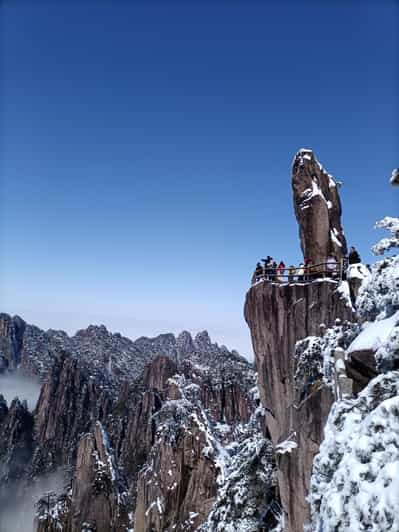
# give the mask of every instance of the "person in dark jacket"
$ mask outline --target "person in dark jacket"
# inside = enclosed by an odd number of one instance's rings
[[[359,254],[353,245],[350,248],[349,257],[348,255],[349,264],[356,264],[361,262],[361,259]]]
[[[294,265],[290,265],[288,269],[288,283],[293,283],[294,281],[294,277],[296,273],[296,269]]]
[[[270,277],[273,282],[277,281],[276,280],[277,274],[277,264],[275,260],[273,259],[272,258],[270,265]]]
[[[263,268],[259,261],[256,265],[255,272],[255,283],[263,278]]]
[[[266,259],[262,259],[262,262],[264,262],[264,266],[265,278],[267,280],[271,280],[271,271],[273,259],[271,256],[267,256]]]

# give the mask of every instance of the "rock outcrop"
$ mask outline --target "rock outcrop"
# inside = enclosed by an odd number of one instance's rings
[[[207,517],[216,496],[217,488],[216,479],[218,472],[212,456],[207,454],[214,451],[213,447],[209,448],[209,440],[207,436],[206,423],[200,412],[185,410],[184,404],[175,404],[165,407],[162,417],[165,426],[158,427],[156,441],[151,451],[146,467],[140,472],[137,489],[138,497],[135,518],[135,531],[139,532],[175,530],[179,532],[196,530]],[[180,417],[187,423],[178,425],[171,431],[169,427],[170,420]]]
[[[305,258],[310,258],[314,264],[324,263],[329,255],[333,254],[338,260],[344,257],[347,251],[346,241],[341,223],[341,204],[338,192],[339,185],[331,175],[326,172],[318,161],[313,150],[301,149],[294,158],[292,172],[292,185],[294,197],[294,208],[299,227],[300,242],[302,251]]]
[[[84,530],[88,532],[126,532],[130,527],[131,523],[129,519],[127,487],[118,470],[108,437],[101,423],[97,422],[93,432],[84,435],[79,444],[75,469],[69,493],[55,501],[52,506],[41,505],[41,510],[37,520],[37,532],[50,532],[61,529],[70,532],[80,532]]]
[[[278,449],[278,477],[280,497],[285,516],[286,532],[300,532],[309,519],[309,508],[306,499],[309,488],[313,459],[323,438],[323,429],[334,398],[331,389],[315,379],[305,394],[297,388],[295,380],[296,365],[295,350],[296,342],[310,335],[317,336],[321,334],[321,327],[332,326],[337,318],[351,321],[354,317],[352,305],[338,288],[338,282],[322,278],[309,283],[281,284],[268,282],[258,283],[251,287],[246,296],[244,314],[250,329],[258,373],[258,382],[261,400],[266,410],[266,422],[273,443]],[[300,228],[301,247],[305,256],[311,258],[314,263],[323,263],[332,252],[339,260],[347,250],[340,219],[341,207],[335,181],[324,171],[311,151],[302,149],[294,159],[292,178],[295,210]]]
[[[76,451],[76,446],[81,433],[86,432],[91,429],[94,422],[106,418],[111,408],[111,398],[87,373],[80,368],[76,359],[61,354],[57,359],[48,378],[42,387],[35,413],[35,438],[37,445],[35,456],[35,467],[43,470],[44,462],[48,471],[58,466],[73,463]]]
[[[194,531],[205,521],[217,496],[219,482],[225,467],[220,461],[225,452],[221,445],[230,443],[235,437],[243,439],[234,429],[247,422],[255,406],[249,397],[250,384],[254,384],[246,362],[236,359],[237,366],[230,364],[232,372],[216,370],[211,367],[195,364],[187,360],[178,367],[163,357],[157,357],[145,371],[145,382],[151,386],[151,391],[145,392],[138,411],[150,417],[143,416],[140,424],[136,415],[128,428],[124,456],[129,457],[135,454],[132,448],[139,434],[144,435],[142,454],[148,453],[144,467],[139,471],[137,483],[137,500],[134,529],[139,532],[153,531]],[[233,381],[233,375],[241,368],[241,384]],[[226,390],[235,392],[226,394]]]
[[[194,530],[205,524],[216,500],[219,511],[213,515],[212,522],[223,528],[231,512],[230,489],[240,490],[244,486],[251,486],[246,499],[249,509],[243,532],[263,530],[266,523],[276,522],[275,513],[254,510],[256,505],[266,510],[275,499],[275,465],[270,452],[271,444],[264,436],[264,416],[256,393],[256,374],[251,364],[237,353],[212,343],[205,331],[193,338],[186,331],[177,337],[168,333],[152,339],[142,338],[134,342],[109,332],[103,327],[91,326],[71,337],[60,331],[43,331],[26,323],[16,349],[12,346],[15,335],[14,318],[6,317],[3,337],[8,359],[18,360],[18,371],[37,375],[43,379],[40,395],[35,409],[31,414],[18,399],[10,408],[0,399],[0,437],[5,449],[0,458],[3,469],[20,482],[20,496],[28,501],[33,484],[38,498],[40,493],[40,479],[45,476],[60,478],[62,486],[71,486],[63,494],[59,487],[38,500],[36,526],[38,532],[54,532],[62,528],[69,532],[110,530],[121,531],[130,529],[159,532]],[[20,450],[19,470],[13,473],[13,452]],[[259,475],[255,470],[255,464],[261,464]],[[255,458],[250,456],[252,448],[257,453]],[[2,487],[6,488],[6,479],[2,477]],[[3,436],[12,434],[13,442]],[[225,497],[219,496],[224,486]],[[240,467],[241,474],[233,474]]]
[[[97,422],[93,433],[89,433],[84,436],[79,444],[75,471],[72,483],[71,505],[70,516],[71,521],[69,531],[74,532],[80,532],[84,523],[88,523],[98,532],[107,532],[111,530],[118,532],[125,532],[129,524],[129,520],[127,508],[127,488],[120,476],[107,435],[101,423]]]
[[[25,326],[25,322],[20,318],[18,316],[12,317],[6,314],[0,314],[0,373],[7,369],[14,369],[18,367],[21,359],[22,342]]]
[[[9,409],[3,397],[0,394],[0,494],[6,487],[9,484],[17,481],[25,476],[30,463],[33,450],[33,417],[27,406],[26,402],[21,402],[17,397],[12,401]]]

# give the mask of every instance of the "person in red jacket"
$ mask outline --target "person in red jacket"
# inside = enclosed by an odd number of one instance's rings
[[[313,260],[309,258],[305,258],[304,261],[304,267],[305,265],[304,271],[305,275],[304,277],[305,281],[310,281],[311,279],[311,272],[312,268],[311,268]]]
[[[280,261],[279,265],[277,267],[277,280],[280,282],[284,282],[285,264],[283,261]]]

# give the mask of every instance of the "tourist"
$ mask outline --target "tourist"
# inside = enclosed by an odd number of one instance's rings
[[[337,272],[337,261],[335,256],[334,255],[330,255],[327,259],[326,269],[326,273],[328,277],[335,277]]]
[[[273,259],[272,258],[270,265],[270,277],[271,281],[275,281],[276,280],[277,272],[277,264],[275,260]]]
[[[349,257],[348,255],[349,264],[356,264],[361,262],[361,259],[359,254],[353,245],[350,248]]]
[[[259,261],[256,265],[255,272],[255,282],[257,282],[263,278],[263,268]]]
[[[311,279],[312,267],[311,267],[313,262],[312,259],[308,258],[305,258],[304,267],[304,275],[305,273],[304,280],[306,281],[310,281]]]
[[[300,263],[299,267],[297,270],[297,281],[302,283],[303,281],[304,283],[304,279],[305,271],[304,264],[302,263]]]
[[[294,282],[294,278],[296,271],[296,270],[295,266],[291,265],[290,264],[288,271],[288,281],[289,283],[293,283]]]
[[[285,264],[283,261],[280,261],[279,265],[277,267],[277,280],[280,282],[284,282]]]
[[[267,256],[266,259],[262,259],[262,262],[264,262],[264,267],[265,279],[267,280],[271,280],[271,267],[273,259],[271,256]]]

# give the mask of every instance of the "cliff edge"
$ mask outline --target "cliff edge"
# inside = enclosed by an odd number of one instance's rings
[[[258,374],[258,383],[261,401],[266,410],[266,423],[277,455],[278,481],[286,532],[300,532],[309,520],[309,506],[306,500],[309,490],[313,459],[323,438],[323,429],[334,399],[331,389],[315,378],[302,388],[296,383],[297,360],[295,356],[296,342],[309,336],[320,336],[324,327],[331,327],[338,320],[354,320],[354,311],[339,282],[330,278],[314,279],[310,282],[276,283],[265,280],[252,286],[246,296],[244,315],[250,329]],[[298,222],[303,253],[315,263],[326,262],[327,256],[332,253],[339,259],[346,253],[346,243],[341,223],[341,207],[336,182],[323,170],[312,151],[302,149],[293,160],[292,179],[295,210]]]

